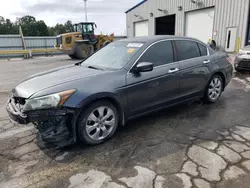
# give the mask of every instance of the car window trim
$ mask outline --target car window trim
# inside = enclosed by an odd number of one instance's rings
[[[210,54],[209,50],[205,45],[200,42],[196,40],[188,39],[173,39],[173,40],[176,50],[177,54],[176,52],[176,57],[178,62],[186,61],[187,60],[192,60],[203,57],[210,56]],[[190,41],[198,43],[206,47],[207,49],[207,55],[206,56],[202,56],[200,55],[199,57],[191,58],[183,60],[181,60],[179,61],[178,58],[178,52],[175,41],[184,41],[182,40],[189,41]],[[198,44],[197,45],[198,47]],[[199,50],[199,47],[198,48]]]
[[[197,46],[198,46],[200,52],[200,56],[203,57],[208,56],[208,48],[202,44],[197,42]],[[207,52],[207,56],[206,54],[205,56],[201,54],[201,49],[199,45],[200,45],[206,48]]]
[[[160,67],[173,63],[177,60],[174,53],[174,48],[172,40],[170,38],[171,47],[172,45],[173,58],[173,62],[169,63],[165,63],[161,65],[155,66],[154,67],[154,68],[159,67]],[[165,41],[158,41],[158,43],[162,42],[167,42]],[[156,45],[157,43],[153,44]],[[152,44],[151,48],[153,46]],[[138,62],[140,59],[139,57],[139,59]],[[149,48],[148,47],[148,49],[149,49]],[[146,52],[145,51],[145,53],[146,53]]]
[[[178,62],[177,55],[176,47],[174,42],[175,41],[171,40],[173,52],[174,60],[174,62]]]
[[[177,61],[181,62],[182,61],[193,59],[200,58],[201,57],[200,50],[196,41],[190,40],[188,40],[178,39],[174,41],[175,43],[175,45],[177,53]],[[176,43],[176,41],[185,41],[194,42],[197,47],[199,52],[199,56],[191,58],[180,60],[179,59],[178,53],[179,55],[178,49]]]
[[[202,55],[201,50],[198,43],[196,43],[197,46],[199,50],[200,56],[201,58]]]
[[[141,54],[136,60],[130,68],[127,73],[128,74],[132,74],[131,71],[133,67],[137,64],[140,59],[149,48],[154,45],[158,43],[166,41],[170,41],[172,45],[173,53],[173,58],[174,62],[165,64],[164,65],[160,65],[153,68],[155,69],[156,68],[165,66],[171,64],[178,62],[177,59],[175,52],[174,54],[174,50],[173,41],[175,39],[161,39],[163,40],[156,41],[149,45]]]

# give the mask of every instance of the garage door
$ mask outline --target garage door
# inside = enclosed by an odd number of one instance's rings
[[[134,37],[143,36],[148,36],[148,21],[143,21],[139,22],[135,22],[134,26],[135,30],[134,35],[136,36]]]
[[[214,8],[207,8],[209,9],[204,9],[196,11],[194,11],[186,13],[186,20],[185,35],[189,37],[193,37],[199,39],[204,42],[207,43],[209,39],[212,39],[213,30],[214,12]]]

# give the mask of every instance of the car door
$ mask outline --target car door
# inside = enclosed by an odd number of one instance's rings
[[[177,53],[177,58],[179,62],[180,66],[180,71],[179,75],[180,83],[180,97],[183,97],[183,99],[191,97],[194,97],[200,93],[206,87],[207,81],[207,76],[209,73],[209,66],[208,66],[211,61],[210,57],[208,55],[208,48],[203,45],[202,44],[195,41],[189,40],[174,40]]]
[[[127,99],[129,108],[129,112],[130,116],[136,115],[159,108],[174,99],[178,95],[179,85],[179,63],[175,61],[175,59],[172,42],[169,40],[157,42],[150,46],[142,55],[134,65],[135,66],[141,62],[150,62],[154,64],[153,70],[149,72],[143,72],[139,74],[134,74],[130,72],[127,75]]]

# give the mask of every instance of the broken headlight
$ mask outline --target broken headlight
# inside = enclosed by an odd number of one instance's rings
[[[46,109],[56,107],[63,105],[66,101],[76,90],[72,89],[73,90],[69,90],[58,93],[53,94],[45,96],[32,99],[30,99],[26,100],[26,102],[24,106],[23,111],[28,111],[42,109]]]

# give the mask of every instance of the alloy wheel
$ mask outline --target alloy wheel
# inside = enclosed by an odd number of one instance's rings
[[[116,119],[114,111],[110,108],[106,106],[101,106],[92,111],[88,117],[86,123],[86,132],[90,138],[91,138],[94,140],[100,140],[104,139],[108,137],[112,131],[115,125]]]
[[[208,95],[210,99],[214,101],[217,100],[221,93],[222,89],[222,84],[221,80],[217,77],[216,77],[212,80],[211,80],[208,91]]]

